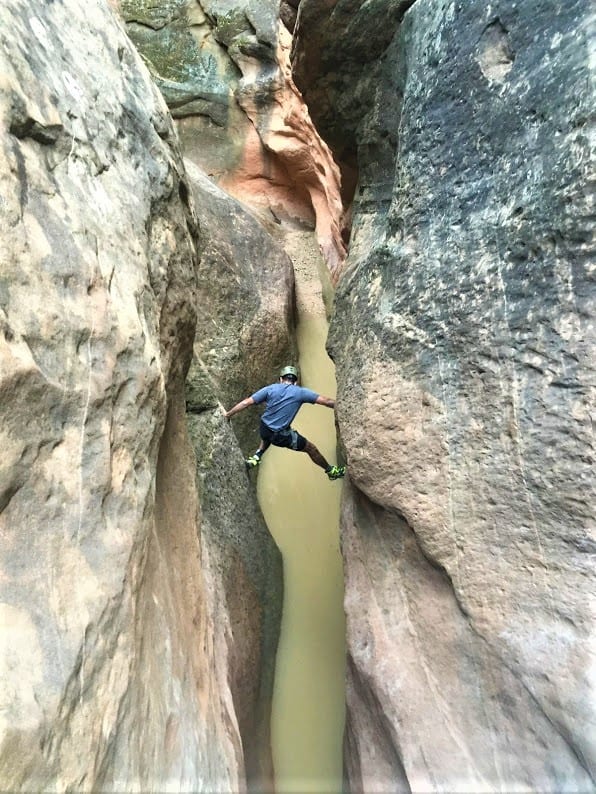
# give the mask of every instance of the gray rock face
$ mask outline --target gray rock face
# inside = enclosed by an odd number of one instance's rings
[[[281,557],[257,507],[254,485],[246,474],[244,461],[235,439],[239,439],[247,455],[258,445],[258,416],[251,411],[237,417],[231,426],[222,418],[219,404],[229,407],[257,389],[286,361],[295,359],[293,336],[293,307],[294,281],[291,262],[283,250],[241,204],[220,190],[191,163],[186,165],[201,230],[200,262],[197,273],[198,311],[193,360],[187,377],[186,394],[189,427],[197,463],[197,480],[201,509],[201,525],[209,580],[226,645],[216,653],[216,659],[227,659],[228,676],[242,742],[248,782],[254,791],[268,791],[272,778],[269,725],[274,669],[283,598]]]
[[[512,5],[416,0],[381,58],[392,83],[378,86],[377,97],[396,87],[393,109],[379,108],[380,127],[369,145],[370,114],[356,131],[360,173],[349,266],[338,290],[331,345],[338,372],[340,424],[353,486],[344,503],[343,528],[350,663],[346,768],[353,790],[511,789],[520,786],[545,791],[592,791],[594,776],[593,644],[594,452],[590,413],[594,400],[594,283],[591,271],[593,213],[588,185],[590,82],[588,55],[589,10],[586,3],[523,2]],[[377,184],[377,137],[396,141],[395,167]]]
[[[5,790],[245,790],[247,773],[267,779],[270,772],[266,713],[278,619],[276,609],[263,602],[280,588],[280,565],[256,509],[232,434],[220,414],[217,388],[208,414],[191,418],[189,435],[185,413],[185,378],[193,352],[197,312],[203,312],[197,253],[200,244],[196,216],[175,133],[165,105],[119,23],[104,4],[69,1],[32,5],[24,0],[10,0],[0,8],[0,616],[0,789]],[[246,487],[230,489],[213,460],[234,459]],[[228,538],[213,511],[213,493],[218,487],[233,526]],[[223,571],[238,585],[233,599]],[[211,422],[208,439],[199,427]]]
[[[226,707],[235,724],[229,732],[236,742],[240,739],[242,747],[235,748],[241,788],[245,777],[250,791],[261,792],[273,791],[273,773],[270,742],[270,721],[275,659],[280,626],[283,597],[281,557],[267,529],[256,501],[253,485],[246,474],[244,462],[230,428],[217,412],[207,411],[187,417],[196,460],[197,488],[200,502],[202,551],[201,565],[205,579],[205,595],[213,604],[210,646],[206,655],[221,672],[217,677],[218,690],[212,693],[212,700],[231,695],[231,704]],[[217,786],[223,785],[220,776]]]
[[[395,101],[402,94],[394,58],[387,59],[386,51],[393,41],[401,19],[414,0],[377,0],[373,3],[356,0],[338,0],[332,4],[309,0],[300,0],[292,51],[293,76],[319,132],[330,146],[342,172],[342,192],[346,205],[351,201],[357,180],[362,187],[365,168],[371,182],[388,181],[393,171],[396,143],[395,131],[399,112],[399,103]]]

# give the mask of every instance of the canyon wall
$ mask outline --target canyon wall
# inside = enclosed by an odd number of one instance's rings
[[[297,84],[312,103],[311,113],[348,168],[357,168],[350,256],[338,288],[330,344],[338,373],[339,421],[350,473],[342,514],[349,658],[346,772],[351,791],[513,790],[590,791],[594,788],[593,576],[594,444],[590,412],[594,404],[594,283],[590,265],[594,216],[589,187],[591,84],[589,61],[590,10],[584,2],[461,3],[442,0],[374,4],[350,1],[325,4],[302,0],[295,51]],[[368,57],[361,34],[373,28]],[[332,104],[316,110],[324,95]]]
[[[292,264],[275,241],[288,229],[313,229],[338,288],[329,347],[337,365],[339,429],[349,468],[341,507],[348,639],[346,786],[354,792],[521,790],[594,791],[593,528],[594,281],[589,266],[594,218],[589,188],[591,80],[588,64],[589,8],[579,0],[483,4],[477,0],[361,0],[262,2],[113,0],[112,6],[68,0],[31,7],[25,0],[8,0],[0,9],[0,616],[0,789],[169,789],[239,791],[271,788],[268,717],[281,602],[281,562],[261,517],[241,456],[255,443],[254,415],[224,423],[221,410],[257,388],[294,353]],[[138,56],[114,14],[121,14]]]
[[[276,304],[266,306],[267,290],[251,277],[267,236],[238,204],[223,209],[218,230],[198,229],[202,202],[216,202],[198,176],[188,179],[169,111],[118,19],[106,5],[68,0],[31,7],[25,0],[9,0],[0,10],[0,538],[0,714],[0,789],[5,790],[148,790],[237,791],[270,787],[269,707],[281,598],[281,560],[261,518],[236,439],[222,416],[221,401],[229,399],[233,379],[248,388],[259,386],[263,371],[240,361],[245,348],[227,355],[224,375],[209,356],[213,347],[226,347],[224,320],[216,327],[206,319],[236,306],[232,335],[253,346],[266,313],[271,323],[269,352],[263,351],[260,367],[274,367],[291,347],[292,279],[288,259],[278,250],[269,269],[281,292]],[[220,256],[216,244],[243,232],[254,239],[252,255],[239,255],[231,241]],[[227,285],[207,290],[207,263]]]
[[[292,34],[278,22],[278,0],[201,0],[172,0],[166,4],[151,4],[141,0],[121,0],[121,11],[130,36],[143,55],[176,120],[185,155],[228,192],[252,206],[263,218],[300,228],[313,229],[332,274],[337,278],[345,258],[344,225],[338,170],[328,148],[316,132],[307,109],[293,83],[289,58]]]

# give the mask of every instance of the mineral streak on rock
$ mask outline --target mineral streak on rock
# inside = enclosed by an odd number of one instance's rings
[[[211,432],[203,439],[200,420],[190,422],[192,445],[185,414],[185,379],[193,351],[199,299],[197,251],[202,242],[176,134],[165,104],[119,22],[103,2],[89,4],[73,0],[32,5],[24,0],[9,0],[0,7],[0,543],[0,790],[138,790],[243,791],[249,765],[255,774],[271,775],[268,750],[261,754],[268,724],[263,716],[270,693],[270,662],[276,639],[280,564],[248,487],[229,490],[221,472],[232,464],[243,477],[241,453],[217,403],[221,393],[214,387],[208,409]],[[215,490],[239,526],[227,536],[212,514]]]
[[[148,63],[177,123],[186,156],[236,197],[275,218],[315,229],[323,255],[336,279],[346,258],[339,173],[328,148],[315,131],[306,107],[293,82],[289,60],[291,33],[278,20],[278,3],[248,0],[232,4],[218,0],[205,0],[201,3],[173,0],[166,4],[149,4],[139,0],[122,0],[122,10],[130,35]]]
[[[589,59],[590,10],[584,2],[457,3],[444,0],[417,0],[402,17],[396,3],[318,3],[302,0],[296,29],[305,41],[312,34],[310,88],[296,76],[316,121],[335,149],[344,125],[358,174],[350,255],[338,289],[330,343],[338,374],[338,413],[351,479],[342,517],[349,649],[347,775],[354,791],[433,790],[491,790],[590,791],[594,789],[593,611],[595,467],[591,413],[594,403],[594,351],[593,208],[588,174],[594,151],[590,112],[594,100]],[[377,62],[359,61],[365,19],[376,30]],[[379,24],[390,17],[395,23],[391,34]],[[307,26],[311,15],[320,21],[316,32]]]

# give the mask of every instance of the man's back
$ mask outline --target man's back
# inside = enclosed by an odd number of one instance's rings
[[[314,403],[319,395],[311,390],[291,383],[284,382],[271,384],[255,392],[251,397],[256,404],[266,402],[266,408],[262,416],[262,421],[272,430],[280,430],[290,426],[302,403]]]

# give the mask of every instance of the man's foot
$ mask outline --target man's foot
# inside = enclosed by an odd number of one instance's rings
[[[327,475],[330,480],[335,480],[344,477],[346,469],[346,466],[334,466],[329,467],[326,471]]]
[[[250,468],[254,468],[258,466],[259,465],[261,461],[261,457],[256,455],[252,455],[247,459],[245,461],[246,466]]]

